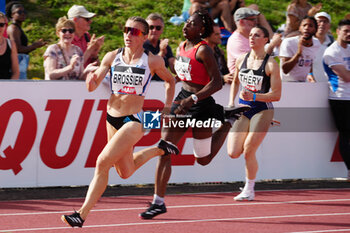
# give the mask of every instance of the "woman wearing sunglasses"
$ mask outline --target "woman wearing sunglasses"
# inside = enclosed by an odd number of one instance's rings
[[[47,44],[41,39],[37,41],[30,45],[28,45],[28,39],[21,27],[26,18],[27,13],[24,8],[20,1],[10,1],[6,6],[6,14],[9,19],[11,19],[11,23],[7,29],[7,33],[10,39],[15,41],[18,53],[19,66],[20,72],[20,79],[27,79],[27,70],[29,63],[29,53],[34,50],[43,46]]]
[[[47,49],[44,54],[44,58],[45,80],[74,80],[85,79],[83,73],[84,69],[83,64],[83,53],[80,48],[72,43],[74,36],[75,25],[73,21],[69,20],[65,17],[60,17],[56,25],[56,35],[60,38],[57,44],[50,45]]]
[[[6,26],[6,17],[1,11],[0,14],[0,65],[1,63],[0,70],[0,79],[18,79],[19,77],[19,68],[18,63],[17,52],[16,47],[14,41],[11,41],[3,36]]]
[[[107,104],[107,124],[108,142],[98,157],[94,177],[89,187],[84,204],[78,211],[70,215],[64,215],[60,218],[69,225],[73,227],[81,227],[91,210],[103,193],[108,183],[109,168],[114,167],[121,178],[125,179],[129,177],[140,167],[150,159],[156,156],[171,153],[178,153],[177,147],[165,141],[161,140],[157,147],[148,148],[133,154],[134,145],[141,139],[144,134],[141,122],[142,111],[145,95],[150,84],[151,77],[156,73],[161,78],[165,81],[165,112],[169,111],[174,94],[175,82],[174,78],[166,68],[162,58],[144,50],[143,45],[147,38],[149,27],[146,21],[140,17],[132,17],[127,20],[124,30],[124,41],[125,47],[108,53],[104,57],[100,65],[95,72],[89,73],[86,80],[86,84],[89,91],[94,91],[101,83],[104,78],[109,74],[112,93]]]

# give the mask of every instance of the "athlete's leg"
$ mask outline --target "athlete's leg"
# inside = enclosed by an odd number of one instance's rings
[[[193,140],[197,140],[197,144],[195,141],[194,144],[194,150],[195,156],[197,163],[204,166],[205,165],[209,164],[210,162],[214,157],[217,153],[217,150],[215,155],[211,153],[211,149],[212,145],[211,146],[212,140],[204,143],[210,143],[210,145],[204,145],[202,146],[200,145],[201,141],[212,137],[212,129],[211,127],[209,128],[193,128],[192,130],[193,136]],[[206,154],[202,154],[206,152],[201,151],[201,150],[206,147],[209,147]],[[230,125],[231,124],[226,122],[226,123]]]
[[[170,178],[171,174],[171,155],[160,156],[159,158],[156,170],[155,187],[155,194],[156,194],[160,197],[164,197],[165,195],[167,184]],[[162,137],[163,139],[172,143],[176,145],[183,136],[185,133],[187,129],[183,128],[171,128],[164,130],[162,133]]]
[[[256,152],[263,140],[266,135],[268,130],[270,126],[270,123],[273,117],[274,112],[272,108],[268,110],[264,110],[256,114],[251,118],[250,123],[250,129],[245,141],[244,146],[244,150],[243,152],[245,156],[246,164],[246,177],[251,180],[255,179],[257,172],[258,168],[258,164],[256,158]]]
[[[151,219],[156,216],[163,213],[167,212],[164,201],[164,198],[168,181],[169,181],[171,173],[171,156],[170,154],[164,155],[160,157],[158,163],[156,171],[155,186],[155,191],[152,203],[150,207],[145,211],[138,215],[143,219]],[[169,128],[162,132],[162,138],[166,141],[170,142],[176,145],[185,133],[187,129],[183,128]]]
[[[141,124],[137,122],[130,122],[126,124],[117,132],[115,130],[111,129],[111,125],[107,123],[107,129],[109,141],[108,142],[98,157],[95,170],[94,176],[91,182],[83,205],[79,211],[80,215],[82,219],[86,219],[87,216],[107,187],[109,171],[111,167],[124,157],[132,157],[132,151],[133,147],[142,136]]]
[[[273,110],[265,110],[256,114],[251,118],[250,122],[249,131],[245,139],[243,147],[243,153],[245,156],[245,160],[246,180],[245,185],[241,193],[233,199],[237,201],[246,200],[254,200],[255,194],[254,192],[255,180],[258,169],[258,163],[256,157],[256,152],[259,146],[263,140],[269,128],[271,121],[273,117]]]
[[[224,108],[220,105],[216,104],[212,106],[211,111],[217,112],[213,118],[221,119],[220,121],[222,122],[221,126],[213,133],[212,128],[194,128],[193,131],[194,145],[194,149],[196,157],[196,160],[199,164],[204,166],[210,163],[220,150],[234,122],[239,119],[242,113],[250,109],[250,106],[242,106],[235,108]],[[220,116],[220,111],[223,111],[224,115]]]
[[[227,145],[227,149],[228,155],[232,158],[238,158],[243,153],[244,147],[244,143],[248,134],[250,121],[247,117],[243,115],[235,122],[230,131],[228,135]]]

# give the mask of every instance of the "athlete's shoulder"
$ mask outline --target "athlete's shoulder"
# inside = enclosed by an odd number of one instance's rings
[[[162,66],[166,67],[165,66],[164,60],[161,56],[155,55],[151,53],[149,53],[148,58],[148,64],[151,70],[154,70],[152,69]]]
[[[114,51],[107,52],[105,56],[103,58],[102,63],[107,64],[110,66],[111,66],[118,53],[118,51],[116,50],[112,50]]]

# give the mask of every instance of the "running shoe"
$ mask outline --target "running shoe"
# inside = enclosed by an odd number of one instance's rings
[[[234,200],[237,201],[245,201],[243,200],[253,201],[255,197],[255,193],[254,190],[243,190],[240,194],[234,197]]]
[[[157,147],[161,149],[165,152],[164,155],[175,154],[179,154],[179,150],[177,146],[170,142],[166,141],[162,139],[159,142]]]
[[[150,204],[150,207],[144,212],[138,215],[142,219],[151,219],[160,214],[168,212],[167,211],[165,204],[163,203],[162,205],[152,204]]]
[[[226,119],[231,118],[237,119],[245,112],[250,110],[252,108],[248,105],[242,105],[238,107],[230,107],[228,106],[224,107],[224,114]]]
[[[83,226],[84,220],[81,218],[79,213],[75,211],[73,214],[69,215],[63,215],[61,216],[61,220],[67,224],[72,227],[79,227],[81,228]]]

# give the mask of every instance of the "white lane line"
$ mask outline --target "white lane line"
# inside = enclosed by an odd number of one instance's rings
[[[350,231],[350,229],[332,229],[330,230],[326,230],[310,231],[294,232],[289,232],[292,233],[319,233],[334,232],[345,232]]]
[[[291,204],[310,203],[333,202],[339,202],[350,201],[350,199],[328,199],[326,200],[305,200],[295,201],[273,202],[250,202],[246,201],[227,204],[216,204],[194,205],[187,205],[171,206],[167,206],[168,209],[177,208],[194,208],[211,207],[215,207],[238,206],[246,206],[253,205],[251,206],[262,205],[268,205]],[[59,214],[70,213],[73,211],[71,210],[67,211],[62,211],[42,212],[14,213],[10,213],[0,214],[0,217],[9,216],[16,216],[31,215],[54,214]],[[94,209],[90,211],[92,212],[101,212],[122,211],[139,210],[143,210],[147,208],[146,206],[142,206],[144,207],[124,208],[102,209]]]
[[[325,213],[323,214],[306,214],[292,215],[270,216],[247,217],[235,218],[212,219],[201,219],[193,220],[171,221],[161,221],[163,222],[152,221],[132,223],[113,224],[103,225],[89,225],[83,227],[85,228],[90,228],[113,227],[130,226],[151,225],[169,224],[188,223],[210,222],[223,221],[235,221],[248,220],[271,219],[286,218],[309,217],[335,216],[350,215],[350,213]],[[16,229],[0,230],[0,232],[11,232],[30,231],[53,230],[58,230],[70,228],[71,227],[53,227],[51,228],[30,228]]]

